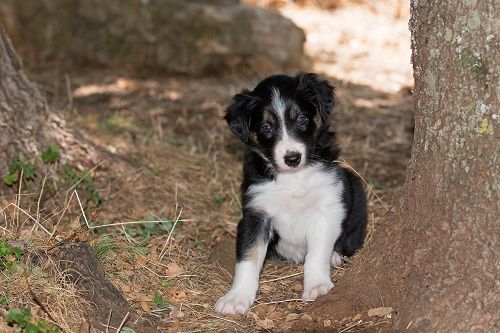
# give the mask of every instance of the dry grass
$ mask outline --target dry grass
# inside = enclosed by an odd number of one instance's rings
[[[210,259],[210,248],[223,239],[234,237],[240,206],[238,190],[240,175],[240,158],[239,145],[227,132],[219,116],[222,110],[222,101],[228,97],[228,93],[215,95],[205,91],[199,93],[215,99],[201,104],[208,108],[190,109],[199,103],[188,98],[183,101],[188,109],[185,115],[171,114],[178,106],[166,107],[158,117],[151,119],[147,112],[157,109],[154,98],[145,101],[141,98],[152,84],[148,81],[130,80],[135,86],[134,90],[109,99],[120,104],[134,96],[135,107],[118,110],[141,129],[131,137],[130,130],[117,134],[102,126],[102,115],[89,111],[90,106],[100,111],[102,105],[75,98],[75,108],[80,107],[80,115],[72,118],[75,124],[105,147],[115,146],[118,154],[129,160],[130,169],[118,172],[98,166],[92,172],[104,202],[101,206],[86,208],[72,188],[62,189],[49,199],[43,198],[43,186],[57,181],[57,168],[51,168],[39,182],[40,188],[22,186],[9,192],[13,197],[1,196],[4,203],[2,230],[4,237],[11,240],[19,239],[29,257],[37,255],[48,259],[47,251],[57,251],[58,240],[85,241],[98,246],[110,234],[111,244],[101,260],[109,280],[119,288],[133,307],[154,315],[165,332],[239,331],[248,332],[265,328],[275,331],[287,331],[298,320],[311,320],[297,315],[308,305],[300,300],[302,284],[302,266],[273,260],[264,267],[256,303],[246,317],[224,317],[213,312],[213,304],[230,286],[229,269]],[[357,108],[353,113],[349,103],[358,99],[342,87],[338,92],[340,101],[336,119],[352,126],[340,133],[341,145],[348,148],[345,158],[367,182],[378,186],[390,178],[402,179],[407,152],[401,151],[397,161],[391,161],[396,167],[387,175],[386,161],[379,155],[388,154],[383,148],[391,145],[383,132],[380,140],[366,141],[362,139],[367,132],[378,134],[378,128],[370,129],[371,124],[361,121],[363,109]],[[44,272],[40,274],[29,273],[28,279],[34,292],[51,305],[49,310],[57,323],[65,330],[82,324],[82,312],[88,307],[79,296],[74,286],[68,284],[51,260],[38,260],[35,264],[25,259],[30,272]],[[145,255],[137,255],[136,251],[142,240],[129,235],[124,231],[135,223],[155,223],[166,218],[174,221],[175,228],[155,236],[143,244],[150,252]],[[401,140],[399,122],[406,117],[400,110],[391,110],[390,106],[401,107],[401,103],[389,96],[383,100],[384,107],[371,106],[369,117],[385,122],[384,131],[395,130],[394,140]],[[370,209],[368,241],[383,217],[389,197],[398,189],[391,184],[368,192]],[[212,86],[206,80],[195,84],[190,81],[168,80],[158,82],[158,94],[163,95],[178,85],[186,88],[180,94],[190,97],[189,89]],[[2,285],[4,293],[15,294],[14,290],[25,284],[23,274],[8,275],[8,283]],[[191,117],[202,123],[203,130],[191,132],[180,126],[171,129],[165,125],[175,120],[179,124],[189,122]],[[11,306],[21,304],[37,308],[27,292],[12,300]],[[153,300],[155,293],[160,293],[169,306],[165,309],[156,309]],[[348,268],[348,264],[331,272],[334,281]],[[36,311],[37,316],[50,320],[43,311]],[[169,137],[180,138],[182,142],[168,142]],[[163,128],[161,132],[149,133],[150,129]],[[232,244],[225,253],[233,255]],[[368,324],[363,322],[345,331]],[[146,222],[143,217],[153,216]],[[231,90],[222,86],[221,91]]]
[[[71,332],[82,323],[83,315],[89,308],[90,304],[83,299],[74,285],[68,282],[66,271],[60,271],[51,257],[47,255],[46,237],[30,233],[21,233],[20,237],[21,241],[12,240],[8,233],[1,237],[9,239],[11,244],[21,246],[24,250],[24,258],[22,263],[15,266],[12,272],[2,271],[2,282],[0,286],[0,294],[9,298],[9,308],[22,307],[29,307],[34,317],[59,326],[63,332]],[[5,310],[0,308],[0,313],[4,314]]]

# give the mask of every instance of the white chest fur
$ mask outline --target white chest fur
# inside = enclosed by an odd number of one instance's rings
[[[319,228],[323,228],[326,233],[340,234],[342,221],[345,215],[345,209],[342,202],[342,195],[343,187],[335,172],[330,170],[325,170],[319,165],[311,165],[293,173],[281,173],[272,181],[251,186],[248,191],[252,196],[249,206],[255,210],[264,212],[271,220],[273,229],[279,234],[280,240],[276,248],[278,253],[291,260],[298,262],[303,261],[307,251],[307,235],[311,233],[317,233]]]

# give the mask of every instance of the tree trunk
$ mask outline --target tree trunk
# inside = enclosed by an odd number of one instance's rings
[[[70,161],[76,166],[95,164],[100,157],[101,152],[92,144],[86,140],[82,136],[70,129],[60,115],[51,109],[35,84],[29,81],[24,73],[23,66],[12,45],[3,27],[0,24],[0,172],[4,172],[8,164],[18,155],[27,160],[40,155],[50,142],[61,146],[63,160]]]
[[[373,307],[389,306],[394,308],[394,330],[416,332],[497,332],[500,326],[499,265],[500,252],[498,241],[500,230],[499,218],[500,178],[498,155],[499,117],[499,68],[498,45],[499,27],[496,19],[495,0],[471,1],[447,1],[413,0],[411,8],[412,57],[415,85],[415,137],[403,191],[395,201],[385,223],[377,227],[372,239],[329,295],[310,307],[308,311],[326,314],[331,310],[339,316],[352,315]]]

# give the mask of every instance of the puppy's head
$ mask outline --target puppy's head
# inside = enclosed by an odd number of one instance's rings
[[[328,127],[328,117],[334,105],[334,95],[333,88],[326,81],[322,80],[315,74],[306,74],[302,73],[294,77],[283,75],[270,76],[258,84],[253,91],[245,90],[233,97],[233,101],[226,111],[225,118],[232,131],[241,138],[243,142],[249,146],[280,172],[292,172],[301,168],[309,162],[313,150],[317,143],[319,134]]]

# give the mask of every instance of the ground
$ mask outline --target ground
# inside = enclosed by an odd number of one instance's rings
[[[48,68],[30,70],[30,76],[39,82],[53,107],[63,111],[67,121],[87,137],[115,155],[125,167],[118,169],[108,162],[97,161],[89,173],[92,181],[82,173],[75,179],[84,179],[76,189],[82,199],[81,206],[76,199],[71,184],[67,184],[68,173],[60,162],[38,166],[38,179],[10,187],[0,184],[0,222],[2,237],[24,250],[22,269],[1,272],[5,279],[1,284],[0,314],[8,307],[29,305],[34,316],[58,323],[67,333],[83,323],[81,311],[93,306],[81,300],[81,293],[64,278],[65,274],[53,264],[52,253],[59,251],[56,239],[66,239],[66,243],[88,241],[96,251],[106,279],[118,288],[139,315],[145,315],[165,332],[258,331],[287,332],[314,327],[326,331],[350,332],[390,327],[390,312],[383,303],[371,313],[354,313],[339,320],[334,316],[336,309],[332,304],[332,318],[318,318],[303,312],[307,305],[300,300],[302,289],[302,266],[273,260],[265,265],[256,302],[246,316],[222,316],[213,311],[214,303],[229,289],[233,267],[235,230],[241,212],[239,193],[242,146],[227,128],[221,116],[232,95],[244,87],[252,88],[260,78],[221,77],[217,78],[160,77],[150,74],[139,76],[107,70],[78,70],[63,72]],[[332,128],[337,132],[345,164],[355,169],[366,180],[370,208],[368,241],[386,212],[392,196],[403,183],[406,165],[409,158],[412,133],[411,67],[409,60],[409,33],[406,27],[408,16],[406,7],[388,2],[383,6],[352,5],[331,11],[312,7],[279,6],[279,10],[307,32],[306,50],[311,61],[310,68],[323,74],[336,87],[337,103],[332,119]],[[356,257],[348,259],[345,266],[331,271],[334,282]],[[32,293],[39,295],[46,309],[35,304]],[[47,261],[32,259],[48,253]],[[350,24],[354,16],[359,24]]]

